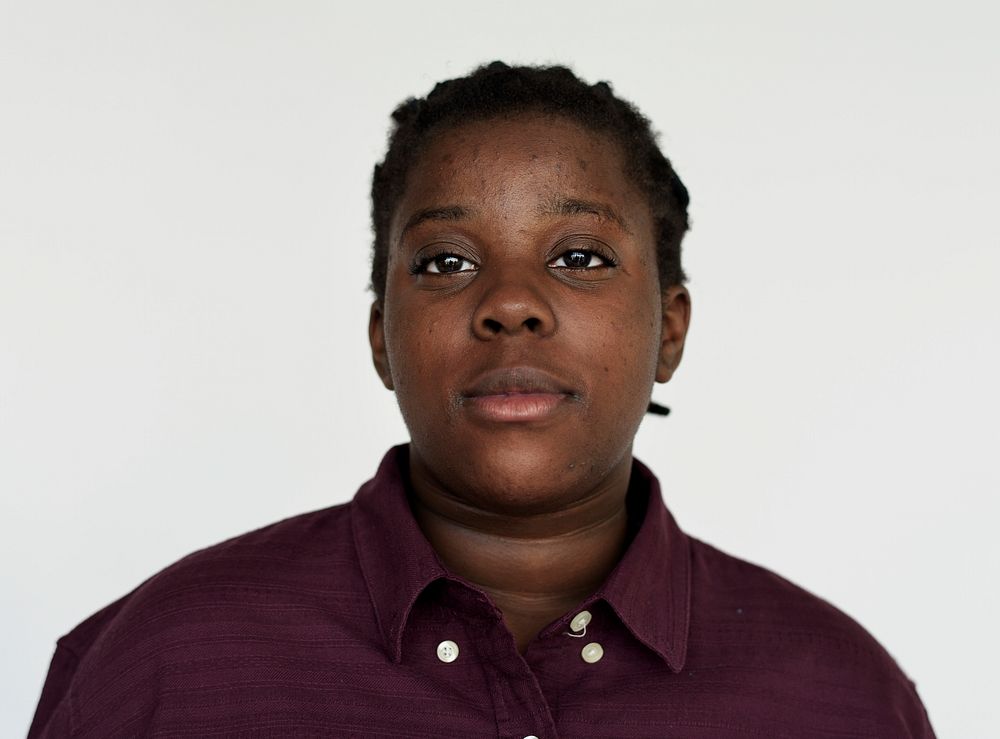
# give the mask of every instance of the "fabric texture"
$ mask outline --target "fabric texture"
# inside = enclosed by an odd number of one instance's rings
[[[418,528],[406,500],[407,446],[388,452],[375,478],[361,487],[352,502],[289,519],[187,556],[82,623],[59,641],[28,737],[383,736],[540,737],[934,737],[933,731],[913,685],[888,654],[863,628],[831,605],[766,570],[726,554],[683,533],[664,506],[656,477],[635,461],[628,498],[633,535],[623,559],[597,592],[539,634],[522,657],[495,606],[483,592],[445,570]],[[584,635],[573,634],[569,622],[585,609],[592,615]],[[452,641],[459,653],[451,662],[439,658],[439,644]],[[597,643],[604,652],[599,661],[584,661],[583,651]]]

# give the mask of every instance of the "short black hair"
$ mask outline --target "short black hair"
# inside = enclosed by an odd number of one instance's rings
[[[392,112],[393,124],[384,161],[375,166],[372,184],[372,215],[374,238],[372,257],[371,287],[380,304],[384,299],[388,256],[389,231],[392,217],[404,192],[409,171],[433,134],[467,122],[513,117],[535,113],[561,116],[596,133],[608,134],[620,145],[625,157],[626,174],[647,197],[655,223],[658,275],[662,287],[680,284],[687,280],[681,265],[681,241],[689,226],[688,211],[689,193],[660,149],[648,119],[632,104],[616,96],[607,81],[588,85],[565,66],[510,66],[498,61],[479,67],[467,76],[438,83],[425,98],[409,98]]]

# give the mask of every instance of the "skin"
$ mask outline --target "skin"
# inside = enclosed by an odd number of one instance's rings
[[[372,306],[369,332],[374,364],[386,388],[394,390],[410,434],[411,503],[419,525],[446,567],[483,589],[497,604],[522,653],[541,629],[574,608],[601,584],[622,555],[626,536],[625,498],[629,483],[633,439],[646,410],[654,382],[667,382],[679,364],[690,319],[690,297],[682,285],[661,286],[657,275],[653,222],[646,199],[626,176],[617,144],[564,118],[534,115],[464,124],[437,133],[413,167],[392,224],[384,302]]]

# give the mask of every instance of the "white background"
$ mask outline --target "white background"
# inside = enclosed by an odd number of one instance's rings
[[[24,735],[58,635],[187,552],[283,517],[343,501],[371,474],[386,447],[407,438],[392,397],[375,379],[366,344],[370,170],[383,152],[389,112],[399,100],[488,60],[570,63],[587,80],[607,79],[651,117],[692,196],[693,229],[685,245],[695,315],[685,361],[675,381],[653,395],[675,411],[668,419],[648,418],[637,440],[637,455],[655,468],[681,526],[720,548],[774,569],[851,613],[881,640],[915,681],[941,737],[985,737],[995,729],[998,599],[998,349],[1000,60],[996,4],[895,2],[425,3],[201,2],[5,2],[0,13],[0,609],[0,736]]]

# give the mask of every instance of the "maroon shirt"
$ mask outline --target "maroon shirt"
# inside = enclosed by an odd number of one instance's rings
[[[864,629],[835,608],[767,570],[732,557],[684,534],[663,505],[656,477],[636,461],[628,500],[635,531],[626,554],[601,588],[577,608],[543,630],[522,655],[487,595],[442,567],[414,520],[406,499],[407,447],[388,452],[375,478],[364,485],[350,503],[289,519],[187,556],[60,638],[29,737],[227,736],[540,737],[933,737],[933,733],[914,687],[882,647]],[[573,636],[574,617],[586,609],[591,621]]]

